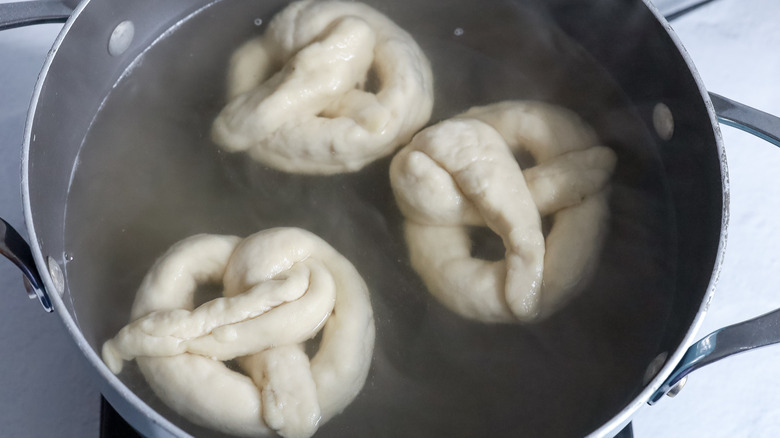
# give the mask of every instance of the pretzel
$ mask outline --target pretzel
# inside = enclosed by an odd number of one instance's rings
[[[608,223],[608,183],[616,163],[616,156],[611,149],[597,145],[596,133],[575,114],[563,108],[539,102],[525,101],[507,101],[472,109],[461,115],[423,130],[393,158],[390,170],[391,183],[399,207],[406,219],[405,232],[411,263],[431,293],[447,307],[465,317],[486,322],[524,322],[548,316],[578,292],[594,267]],[[500,236],[506,248],[505,258],[499,262],[472,258],[467,226],[487,226]],[[530,153],[536,161],[535,166],[522,171],[513,155],[522,151]],[[552,215],[553,225],[545,239],[542,231],[541,219]]]
[[[156,262],[141,284],[131,312],[131,322],[102,347],[103,360],[115,374],[121,372],[124,360],[136,359],[140,369],[154,391],[167,405],[193,422],[227,433],[246,436],[269,434],[273,431],[285,437],[309,437],[326,421],[344,409],[360,391],[366,379],[372,356],[374,340],[374,323],[366,285],[351,263],[317,236],[297,228],[274,228],[242,239],[233,236],[195,235],[176,244]],[[223,296],[192,309],[195,290],[204,283],[223,283]],[[323,329],[318,352],[309,360],[302,343]],[[245,374],[230,370],[222,361],[238,358],[238,364]]]
[[[247,42],[232,56],[228,78],[228,103],[215,120],[212,127],[212,139],[220,146],[230,152],[246,151],[256,160],[279,170],[311,174],[330,174],[356,171],[373,161],[389,154],[410,139],[415,132],[427,123],[432,111],[433,93],[432,73],[428,60],[411,36],[382,14],[362,3],[336,1],[292,3],[272,19],[264,35]]]

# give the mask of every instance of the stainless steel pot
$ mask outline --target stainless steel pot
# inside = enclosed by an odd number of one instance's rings
[[[156,255],[178,238],[201,231],[247,234],[262,226],[292,222],[328,236],[369,275],[378,316],[379,356],[361,407],[351,408],[321,432],[326,434],[361,434],[397,418],[378,411],[383,402],[395,408],[392,397],[411,398],[441,416],[452,407],[438,399],[429,400],[382,373],[386,365],[428,383],[432,366],[406,342],[415,339],[419,348],[440,346],[439,357],[456,364],[441,374],[461,375],[479,361],[501,377],[515,376],[513,389],[528,391],[529,405],[513,395],[494,394],[501,406],[487,404],[474,421],[456,425],[464,436],[490,423],[494,433],[558,436],[583,435],[608,436],[618,432],[645,403],[654,403],[694,369],[731,354],[778,341],[778,312],[712,334],[684,350],[699,326],[717,282],[728,222],[728,190],[726,164],[716,117],[777,142],[776,119],[706,92],[675,35],[651,5],[640,2],[506,1],[474,9],[478,2],[414,3],[376,4],[416,36],[432,59],[439,89],[435,118],[445,118],[469,106],[505,98],[538,98],[570,106],[585,116],[621,157],[613,206],[614,226],[595,285],[552,320],[527,328],[481,328],[462,323],[434,304],[412,295],[418,286],[407,266],[387,262],[405,251],[393,224],[397,220],[381,162],[361,174],[338,179],[338,197],[318,180],[290,178],[210,151],[207,136],[209,119],[222,102],[221,78],[229,49],[256,31],[284,2],[201,1],[117,2],[84,1],[72,12],[57,1],[17,8],[13,24],[69,18],[45,63],[28,116],[22,167],[25,216],[32,245],[28,246],[3,222],[1,251],[23,269],[33,292],[47,310],[56,309],[81,350],[96,369],[104,396],[144,435],[205,434],[160,405],[137,374],[113,376],[96,354],[102,342],[125,323],[136,284]],[[454,434],[444,425],[415,423],[413,412],[399,411],[411,429],[394,428],[398,434]],[[504,355],[486,350],[485,355],[454,354],[459,347],[482,345],[482,336],[490,336],[496,349],[514,347]],[[389,255],[367,253],[364,247],[346,241],[375,240]],[[306,217],[324,198],[336,205],[312,222]],[[272,196],[279,189],[301,202],[293,206]],[[402,303],[388,297],[388,283],[408,299]],[[555,396],[568,388],[579,396],[564,402]],[[552,424],[551,417],[569,417],[568,425]],[[351,221],[347,235],[333,224]],[[436,386],[453,398],[462,393]],[[262,199],[263,209],[246,201]],[[174,163],[175,173],[158,163]],[[44,15],[34,8],[55,8]],[[452,334],[434,339],[445,328]],[[267,211],[285,211],[283,218]]]

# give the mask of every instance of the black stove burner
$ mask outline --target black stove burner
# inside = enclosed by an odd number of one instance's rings
[[[633,428],[631,423],[627,424],[625,428],[618,433],[614,438],[632,438],[634,437],[633,432]]]
[[[141,438],[142,436],[125,421],[101,395],[100,437],[105,438]],[[628,424],[615,438],[633,438],[633,432],[632,425]]]
[[[111,438],[141,438],[142,436],[126,422],[101,395],[100,433],[100,437]]]

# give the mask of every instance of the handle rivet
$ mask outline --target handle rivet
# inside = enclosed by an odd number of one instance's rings
[[[654,106],[652,118],[655,131],[659,137],[664,140],[669,140],[672,138],[674,131],[674,120],[673,115],[669,107],[663,103],[659,103]]]
[[[110,55],[115,56],[119,56],[127,50],[132,42],[134,35],[134,25],[131,21],[127,20],[121,22],[115,27],[110,36],[108,44],[108,50]]]
[[[646,369],[643,380],[645,386],[660,372],[666,362],[668,356],[668,352],[662,352],[655,357],[650,363]]]
[[[63,272],[59,265],[50,255],[47,259],[47,265],[50,276],[55,288],[60,295],[64,294],[65,286],[65,281]]]
[[[666,395],[670,397],[674,397],[679,394],[685,385],[688,379],[688,376],[686,376],[683,378],[678,382],[668,391]]]

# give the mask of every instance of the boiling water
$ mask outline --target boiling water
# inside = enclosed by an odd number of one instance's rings
[[[132,64],[102,105],[85,139],[73,177],[67,213],[67,248],[74,259],[66,265],[70,288],[83,332],[96,350],[126,323],[137,286],[153,262],[174,242],[199,232],[245,236],[273,226],[297,226],[318,234],[353,262],[369,286],[378,334],[370,376],[358,398],[341,414],[320,428],[319,436],[581,436],[607,420],[641,388],[644,369],[657,350],[674,287],[674,230],[661,170],[644,124],[631,110],[609,78],[575,43],[559,32],[542,10],[525,4],[465,2],[389,2],[376,6],[413,35],[432,62],[436,87],[433,124],[473,106],[509,99],[541,99],[567,106],[585,117],[620,157],[611,200],[611,229],[595,278],[581,296],[548,321],[533,325],[492,325],[468,321],[448,311],[432,299],[409,264],[402,229],[402,217],[395,204],[388,178],[389,158],[380,160],[358,173],[324,177],[287,174],[264,167],[241,154],[224,153],[209,140],[210,124],[223,105],[226,65],[233,48],[261,31],[282,3],[223,0],[202,11],[152,47]],[[199,436],[210,434],[172,413],[153,394],[132,364],[119,377],[148,403],[188,431]],[[490,233],[475,233],[479,247],[490,247]]]

